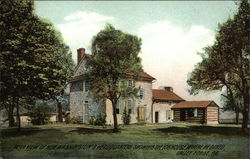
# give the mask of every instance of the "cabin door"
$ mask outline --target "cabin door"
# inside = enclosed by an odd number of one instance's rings
[[[186,121],[186,113],[185,109],[181,109],[180,112],[180,121]]]
[[[159,121],[159,112],[155,112],[155,123],[158,123]]]

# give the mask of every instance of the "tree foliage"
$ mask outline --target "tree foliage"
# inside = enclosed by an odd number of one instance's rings
[[[191,87],[191,93],[194,94],[202,90],[216,90],[224,88],[228,89],[226,97],[232,102],[235,103],[234,92],[238,92],[243,99],[243,118],[242,131],[247,132],[247,128],[249,109],[249,90],[250,70],[249,66],[250,62],[250,37],[249,39],[250,31],[250,12],[249,1],[243,0],[240,5],[238,11],[234,16],[235,17],[229,19],[224,23],[220,25],[217,33],[215,43],[211,46],[207,46],[202,53],[199,54],[202,56],[202,61],[196,66],[187,82]]]
[[[34,2],[30,0],[21,1],[15,0],[8,1],[0,1],[0,44],[1,48],[0,61],[1,78],[0,82],[1,86],[1,100],[8,100],[8,98],[15,98],[14,100],[18,109],[18,99],[27,96],[33,96],[42,99],[46,99],[55,98],[56,95],[60,94],[72,72],[73,64],[69,47],[63,42],[61,34],[57,31],[55,29],[51,23],[37,16],[34,12]]]
[[[107,24],[105,28],[98,33],[93,39],[92,44],[92,58],[88,61],[87,65],[88,69],[86,74],[87,78],[90,83],[90,88],[92,93],[97,97],[104,99],[108,99],[111,101],[113,109],[114,125],[114,131],[118,130],[117,124],[117,120],[115,108],[117,102],[120,97],[127,97],[132,96],[137,94],[138,89],[121,84],[123,81],[128,79],[128,74],[132,74],[135,75],[141,71],[142,71],[141,60],[138,56],[141,49],[141,39],[136,36],[134,36],[116,29],[111,25]]]

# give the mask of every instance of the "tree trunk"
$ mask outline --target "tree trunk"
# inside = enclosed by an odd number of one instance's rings
[[[114,132],[118,132],[118,125],[116,111],[116,106],[117,102],[113,101],[112,102],[113,113],[114,127],[113,132],[116,133]]]
[[[21,124],[19,110],[19,103],[18,102],[19,100],[17,96],[16,101],[16,105],[17,113],[18,127],[18,131],[22,130],[21,129]]]
[[[236,114],[236,124],[239,124],[239,111],[236,110],[235,112]]]
[[[246,84],[247,83],[243,83],[244,92],[243,95],[243,113],[242,111],[243,116],[242,127],[242,133],[244,134],[248,134],[249,132],[248,133],[248,128],[249,112],[249,88]],[[245,85],[245,88],[244,86]]]
[[[8,111],[8,115],[9,127],[14,127],[15,122],[14,117],[13,111],[14,112],[15,99],[13,96],[12,100],[13,99],[11,103],[10,101],[8,107],[9,107]]]
[[[58,122],[63,122],[62,111],[62,107],[61,102],[57,99],[56,98],[57,106],[57,118]]]

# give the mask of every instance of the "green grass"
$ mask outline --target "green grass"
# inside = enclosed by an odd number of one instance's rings
[[[138,125],[121,126],[121,131],[118,133],[112,133],[112,127],[102,127],[86,125],[60,124],[50,125],[27,127],[22,128],[21,132],[17,132],[17,129],[1,129],[1,153],[3,158],[26,158],[47,158],[100,158],[165,158],[170,159],[174,158],[178,159],[195,158],[228,158],[226,159],[234,158],[249,159],[249,137],[239,135],[240,130],[240,126],[236,125],[224,125],[208,126],[196,124],[160,124]],[[125,145],[185,145],[225,145],[224,150],[219,150],[218,154],[206,156],[200,155],[176,155],[179,150],[172,149],[168,150],[142,149],[118,149],[104,150],[82,149],[52,149],[37,149],[33,150],[21,149],[16,148],[15,146],[26,145],[67,145],[82,145],[84,144],[95,145],[93,144],[114,146],[114,144]],[[199,149],[192,149],[189,151],[210,151],[210,153],[217,150],[203,150]]]

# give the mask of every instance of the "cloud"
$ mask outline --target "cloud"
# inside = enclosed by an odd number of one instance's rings
[[[158,80],[154,84],[154,88],[161,86],[172,86],[175,92],[187,100],[197,99],[202,100],[209,98],[211,99],[211,95],[207,94],[202,96],[192,97],[187,93],[188,86],[186,83],[188,73],[192,71],[195,64],[201,60],[200,56],[196,53],[202,50],[202,48],[213,43],[214,39],[214,32],[200,25],[195,25],[191,26],[188,30],[186,30],[179,26],[173,24],[168,20],[150,24],[145,25],[139,28],[139,35],[142,39],[142,54],[141,54],[144,70],[154,76]]]
[[[107,23],[114,21],[114,18],[109,16],[102,15],[98,13],[94,12],[86,12],[78,11],[76,12],[71,14],[65,17],[64,16],[65,23],[61,24],[58,24],[57,27],[61,32],[67,44],[70,46],[73,53],[73,58],[76,62],[76,49],[82,47],[86,48],[90,47],[90,43],[93,36],[97,34],[104,26]]]

